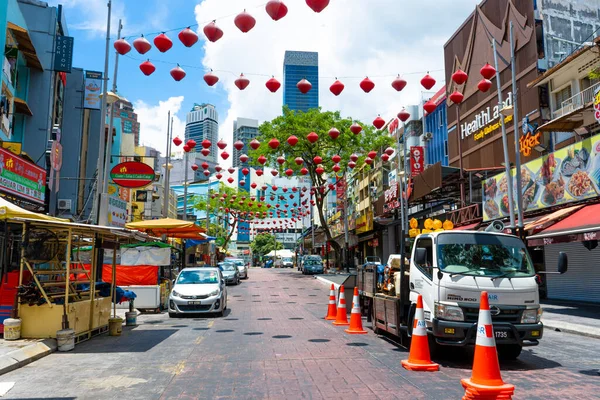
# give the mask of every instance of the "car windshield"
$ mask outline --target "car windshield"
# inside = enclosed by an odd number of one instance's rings
[[[308,266],[309,265],[321,265],[322,263],[323,262],[319,259],[312,258],[308,258],[304,260],[304,264]]]
[[[282,259],[284,260],[282,261],[287,262],[291,262],[293,261],[291,257],[286,257]]]
[[[237,266],[241,266],[245,265],[244,261],[242,260],[234,259],[227,260],[227,261]]]
[[[447,273],[451,273],[480,276],[527,277],[533,276],[535,272],[528,254],[522,241],[515,237],[472,233],[474,234],[442,234],[438,236],[438,265],[441,270]]]
[[[223,271],[235,271],[236,269],[235,265],[231,263],[222,263],[224,264],[219,264],[219,268]]]
[[[187,271],[183,270],[179,275],[176,284],[215,284],[219,282],[219,275],[216,270],[198,271]]]

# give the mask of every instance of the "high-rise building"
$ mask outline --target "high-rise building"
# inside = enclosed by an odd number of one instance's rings
[[[212,167],[217,164],[218,149],[217,146],[219,125],[218,124],[218,114],[214,106],[210,104],[199,104],[195,103],[192,109],[186,116],[185,141],[192,139],[198,144],[194,150],[196,152],[195,157],[190,153],[191,159],[195,158],[197,164],[205,161]],[[209,156],[205,156],[199,153],[202,148],[201,142],[207,138],[211,143]]]
[[[139,142],[140,124],[134,109],[132,103],[123,98],[115,103],[115,113],[118,114],[114,116],[121,119],[122,128],[122,132],[128,134],[134,134],[134,144],[139,147]]]
[[[241,150],[233,149],[233,167],[237,168],[248,165],[248,163],[242,163],[239,158],[241,154],[248,154],[248,143],[258,136],[258,120],[243,118],[239,118],[234,122],[233,129],[233,141],[235,142],[240,141],[244,143],[244,147]]]
[[[319,107],[318,52],[286,51],[284,58],[284,66],[283,103],[292,110],[301,111],[305,112],[312,108]],[[297,87],[297,83],[304,78],[308,80],[312,85],[311,90],[305,94],[301,93]]]

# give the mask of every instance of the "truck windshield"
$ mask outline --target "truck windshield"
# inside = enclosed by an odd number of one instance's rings
[[[479,233],[467,234],[455,234],[450,233],[439,235],[437,244],[438,256],[438,266],[443,272],[477,276],[497,277],[501,276],[509,278],[533,276],[535,272],[528,254],[522,241],[515,237],[502,236]]]

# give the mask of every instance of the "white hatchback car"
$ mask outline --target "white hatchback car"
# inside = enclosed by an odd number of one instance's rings
[[[206,313],[217,313],[218,316],[222,316],[227,307],[227,290],[225,282],[221,272],[218,268],[210,267],[200,267],[198,268],[186,268],[179,273],[169,297],[169,308],[168,306],[169,317],[173,318],[183,314]]]

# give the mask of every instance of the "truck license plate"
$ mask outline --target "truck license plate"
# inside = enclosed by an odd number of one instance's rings
[[[495,338],[500,339],[507,339],[509,336],[507,331],[495,331]]]
[[[188,301],[188,305],[200,305],[202,304],[201,301]]]

